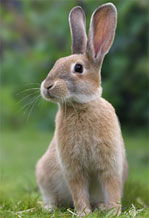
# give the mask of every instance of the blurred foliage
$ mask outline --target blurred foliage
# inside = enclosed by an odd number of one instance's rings
[[[73,0],[67,1],[61,0],[1,0],[0,10],[1,18],[0,24],[1,24],[0,38],[1,42],[0,50],[1,64],[1,78],[0,82],[1,90],[0,94],[1,104],[1,123],[3,127],[8,127],[19,128],[24,125],[25,121],[29,118],[29,122],[33,122],[43,128],[54,127],[54,118],[56,111],[56,105],[52,103],[47,103],[40,99],[41,104],[33,104],[33,101],[37,96],[38,89],[29,90],[29,88],[38,87],[50,70],[57,59],[64,56],[70,55],[71,51],[71,40],[68,19],[68,15],[71,8],[77,5],[81,5],[85,10],[87,18],[87,28],[89,25],[91,15],[95,8],[104,3],[109,2],[104,0],[77,0]],[[147,58],[148,46],[148,36],[147,32],[148,24],[148,16],[147,11],[148,7],[147,0],[125,0],[120,1],[116,0],[111,0],[116,6],[118,10],[118,23],[115,41],[109,53],[106,57],[102,68],[103,92],[104,97],[113,104],[122,123],[130,125],[146,125],[148,118],[147,104],[148,72],[149,63]],[[25,107],[29,108],[24,115]],[[21,109],[23,106],[23,112]]]

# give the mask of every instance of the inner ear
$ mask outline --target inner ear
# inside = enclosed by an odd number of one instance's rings
[[[87,39],[86,32],[86,19],[84,11],[80,6],[76,6],[78,7],[74,7],[70,12],[69,17],[69,21],[71,33],[72,39],[72,54],[80,54],[85,52],[86,50]]]
[[[89,36],[87,48],[87,52],[88,56],[92,58],[94,61],[98,62],[103,59],[103,58],[107,53],[109,50],[112,44],[114,38],[117,20],[117,12],[115,6],[111,3],[107,3],[109,4],[105,4],[100,7],[96,9],[92,16],[90,26],[89,32]]]

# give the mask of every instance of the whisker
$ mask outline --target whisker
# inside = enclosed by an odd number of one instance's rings
[[[31,110],[29,108],[33,107],[32,106],[32,103],[33,105],[36,100],[38,96],[39,97],[38,95],[33,101],[26,105],[27,106],[22,109],[23,110],[24,110],[23,116],[24,115],[28,112],[27,111]],[[30,107],[30,106],[31,106],[32,107]]]
[[[65,118],[67,118],[67,108],[66,101],[64,99],[65,109]]]
[[[64,118],[66,121],[66,103],[65,98],[62,97],[61,100],[64,107]]]
[[[33,110],[33,109],[41,96],[40,95],[36,97],[31,107],[28,115],[27,120],[28,121]]]
[[[31,85],[39,85],[40,86],[42,84],[38,83],[28,83],[24,84],[24,86]]]
[[[39,101],[38,105],[36,106],[39,106],[42,102],[43,101]]]
[[[70,102],[73,108],[75,113],[77,114],[76,108],[75,107],[73,103],[72,102],[71,100]]]
[[[62,98],[62,103],[64,106],[64,119],[66,119],[66,103],[64,98]]]
[[[37,97],[41,96],[39,94],[36,98],[32,98],[32,100],[33,101],[29,102],[22,107],[21,106],[21,110],[24,110],[26,107],[31,105],[37,98]]]
[[[32,93],[30,94],[29,94],[25,96],[20,100],[17,102],[19,104],[29,97],[34,95],[38,93]]]
[[[28,88],[30,89],[26,89],[16,94],[17,95],[21,95],[21,94],[26,92],[29,91],[34,91],[38,90],[39,92],[40,88]]]

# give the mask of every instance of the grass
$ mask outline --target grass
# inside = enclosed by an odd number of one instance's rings
[[[40,194],[37,188],[34,172],[36,162],[46,150],[52,135],[47,132],[37,131],[32,128],[26,128],[22,130],[12,131],[6,130],[2,132],[1,136],[0,159],[0,218],[39,218],[63,218],[76,217],[75,212],[68,209],[55,210],[53,214],[43,209],[42,206],[43,205]],[[125,190],[123,200],[123,211],[121,217],[149,217],[149,178],[148,161],[149,159],[147,134],[143,132],[129,132],[129,134],[124,132],[124,137],[127,149],[127,153],[129,164],[129,177],[125,187]],[[89,218],[106,217],[112,217],[112,210],[107,213],[102,213],[98,211],[93,212],[95,213],[85,216]]]

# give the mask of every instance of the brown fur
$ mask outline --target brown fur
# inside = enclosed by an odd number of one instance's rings
[[[115,22],[116,10],[112,4],[107,4],[99,8],[93,13],[90,31],[94,30],[102,41],[100,45],[96,45],[97,36],[94,37],[94,33],[90,32],[89,35],[93,34],[92,41],[89,42],[85,54],[75,54],[58,60],[51,71],[41,85],[41,94],[47,100],[53,101],[59,103],[59,109],[56,118],[56,128],[53,140],[47,151],[39,161],[36,167],[36,173],[37,181],[45,203],[52,209],[56,206],[71,206],[74,204],[78,214],[82,216],[91,212],[94,207],[103,208],[103,204],[107,210],[115,206],[115,212],[120,213],[121,207],[121,199],[123,187],[127,176],[127,163],[125,155],[125,149],[118,120],[114,109],[111,104],[101,97],[102,90],[100,73],[101,65],[101,61],[111,46],[111,39],[113,39],[115,30],[115,25],[105,33],[100,35],[98,27],[103,25],[107,20],[107,13],[111,18],[113,23]],[[83,66],[83,73],[76,73],[74,66],[79,63]],[[73,9],[71,13],[79,14],[83,11],[78,8]],[[105,49],[100,52],[103,43],[107,43]],[[87,52],[91,49],[90,58]],[[80,19],[84,19],[84,15],[80,15]],[[81,36],[81,41],[86,36]],[[92,55],[97,51],[97,56]],[[74,21],[73,26],[78,25]],[[97,26],[91,26],[96,22]],[[109,30],[111,34],[109,41]],[[95,48],[90,46],[94,44]]]

